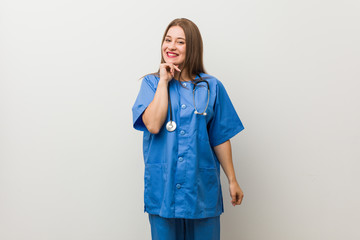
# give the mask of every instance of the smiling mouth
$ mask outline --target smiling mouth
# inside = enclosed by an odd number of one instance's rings
[[[178,56],[178,54],[168,52],[166,53],[169,58],[173,58]]]

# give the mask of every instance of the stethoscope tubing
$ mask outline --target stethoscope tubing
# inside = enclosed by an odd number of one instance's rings
[[[203,79],[202,78],[198,73],[197,75],[199,76],[200,80],[194,82],[193,91],[193,99],[195,111],[193,112],[196,114],[205,116],[207,115],[206,112],[209,102],[210,94],[210,89],[208,81]],[[205,82],[207,86],[208,94],[207,94],[208,96],[207,103],[204,111],[200,113],[197,110],[195,102],[195,91],[197,84],[202,83],[200,82]],[[166,129],[171,132],[175,130],[176,128],[176,124],[174,120],[173,122],[173,116],[171,99],[170,94],[170,82],[168,85],[168,100],[170,112],[170,120],[166,125]]]

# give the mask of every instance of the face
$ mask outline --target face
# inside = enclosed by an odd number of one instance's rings
[[[172,26],[168,31],[165,37],[164,41],[162,45],[162,54],[164,59],[166,63],[172,63],[176,65],[180,65],[184,63],[185,59],[186,51],[186,45],[185,36],[184,32],[182,28],[178,26]]]

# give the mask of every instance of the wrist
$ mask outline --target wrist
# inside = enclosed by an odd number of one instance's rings
[[[162,85],[163,85],[167,86],[169,81],[168,80],[164,78],[160,78],[159,83],[157,84]]]
[[[228,180],[229,184],[237,183],[237,180],[235,176],[233,177],[229,177]]]
[[[160,78],[158,85],[160,86],[164,86],[167,87],[168,85],[168,81],[166,79]]]

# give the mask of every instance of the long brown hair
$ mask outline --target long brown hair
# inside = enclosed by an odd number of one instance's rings
[[[167,27],[162,38],[161,48],[166,36],[169,29],[174,26],[178,26],[182,28],[184,32],[186,40],[186,48],[185,59],[183,67],[187,74],[190,78],[194,75],[198,75],[201,73],[206,73],[203,63],[203,43],[201,35],[199,30],[197,26],[191,20],[184,18],[177,18],[172,21]],[[161,51],[161,63],[165,63],[162,53],[162,49]],[[158,71],[151,74],[159,75],[160,69]],[[181,76],[182,70],[179,75]]]

